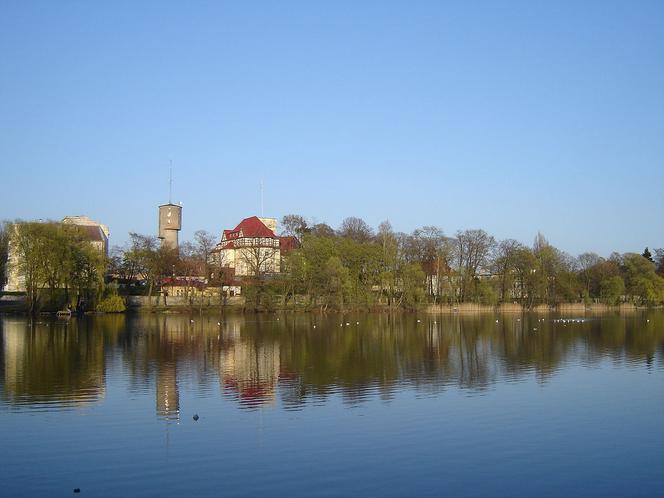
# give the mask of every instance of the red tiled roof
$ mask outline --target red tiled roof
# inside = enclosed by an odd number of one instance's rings
[[[284,254],[299,247],[299,241],[296,237],[292,236],[284,236],[279,238],[280,248],[281,254]]]
[[[268,228],[258,217],[254,216],[242,220],[232,231],[224,231],[225,234],[242,231],[243,236],[252,238],[256,237],[277,238],[273,231]]]
[[[164,286],[192,287],[201,288],[205,288],[207,285],[199,280],[189,279],[184,279],[169,277],[167,277],[161,280],[161,285]]]

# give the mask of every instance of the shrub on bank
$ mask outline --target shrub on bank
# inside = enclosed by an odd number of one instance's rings
[[[123,298],[117,295],[114,295],[103,298],[96,307],[96,311],[108,313],[117,313],[124,312],[126,308]]]
[[[107,313],[120,313],[126,310],[125,302],[123,298],[118,295],[117,288],[114,286],[107,286],[104,290],[102,298],[96,306],[96,311]]]

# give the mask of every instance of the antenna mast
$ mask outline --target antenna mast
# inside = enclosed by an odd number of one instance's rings
[[[170,161],[169,174],[169,204],[173,203],[172,202],[172,160]]]

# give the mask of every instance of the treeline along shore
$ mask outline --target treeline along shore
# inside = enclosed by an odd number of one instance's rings
[[[3,297],[4,308],[32,312],[84,307],[84,311],[121,312],[127,309],[164,310],[193,310],[237,308],[247,311],[301,310],[306,311],[399,310],[453,311],[596,310],[664,305],[664,248],[603,256],[589,252],[574,257],[556,248],[540,233],[531,246],[512,239],[498,240],[482,229],[464,230],[448,237],[436,226],[421,227],[408,234],[394,231],[389,222],[382,222],[376,231],[360,218],[346,218],[336,230],[324,223],[310,224],[300,215],[286,215],[281,222],[283,234],[297,237],[298,245],[280,258],[279,271],[267,271],[259,259],[266,254],[260,250],[244,265],[252,269],[249,275],[238,277],[231,268],[212,256],[218,238],[203,230],[195,232],[194,240],[173,248],[161,245],[156,237],[131,233],[127,245],[113,248],[107,256],[91,250],[77,228],[54,222],[6,222],[0,233],[0,279],[5,282],[10,271],[18,272],[25,282],[25,293]]]

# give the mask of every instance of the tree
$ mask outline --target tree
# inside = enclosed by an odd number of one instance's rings
[[[399,242],[393,231],[389,221],[384,221],[379,226],[377,240],[380,245],[382,253],[381,255],[380,286],[381,292],[387,299],[388,305],[392,305],[398,284],[398,274],[400,265],[399,250]]]
[[[475,281],[479,270],[488,267],[489,258],[495,245],[495,239],[483,230],[466,230],[457,232],[455,244],[455,252],[456,266],[461,278],[460,300],[463,301],[472,293]]]
[[[623,279],[619,275],[615,275],[601,281],[601,297],[604,302],[611,305],[615,305],[619,303],[621,297],[625,291],[625,284]]]
[[[322,237],[335,237],[336,233],[332,227],[325,223],[319,223],[312,226],[309,231],[311,234]]]
[[[658,248],[660,249],[655,249],[655,260],[657,267],[656,266],[656,271],[660,276],[664,276],[664,248]]]
[[[211,269],[211,260],[210,255],[216,244],[216,237],[212,234],[204,230],[199,230],[194,233],[195,246],[194,253],[199,258],[203,273],[206,279],[210,279]]]
[[[493,270],[498,275],[499,281],[499,292],[498,299],[503,302],[507,301],[511,298],[515,283],[518,269],[518,259],[520,252],[526,249],[524,245],[513,239],[507,239],[500,242],[497,246],[495,256],[493,263]]]
[[[425,273],[420,265],[416,263],[408,263],[401,268],[400,277],[402,289],[400,305],[406,308],[413,309],[424,300],[425,294],[425,282],[426,278]]]
[[[148,289],[148,300],[151,305],[151,299],[155,286],[159,285],[160,280],[163,276],[173,274],[178,260],[178,249],[158,244],[156,237],[143,235],[135,233],[130,233],[130,247],[129,251],[125,253],[131,264],[137,271],[137,275],[147,283]]]
[[[441,295],[442,279],[443,275],[449,275],[451,254],[452,250],[449,240],[444,235],[442,229],[435,226],[425,226],[415,230],[410,239],[410,244],[411,258],[419,262],[424,272],[426,283],[426,293],[437,299]]]
[[[587,294],[591,296],[591,285],[593,278],[593,269],[595,268],[604,261],[598,254],[587,252],[577,256],[580,275],[584,283]]]
[[[44,268],[43,261],[46,257],[46,224],[40,223],[29,223],[17,222],[12,225],[9,244],[15,254],[16,272],[24,278],[27,295],[28,308],[31,314],[38,310],[40,303],[40,294],[46,283],[46,273]]]
[[[16,273],[24,278],[28,299],[29,312],[36,312],[41,305],[42,294],[48,289],[49,304],[53,307],[59,307],[69,303],[69,289],[76,288],[78,297],[77,307],[80,303],[81,296],[85,297],[88,303],[94,301],[103,288],[103,277],[107,262],[104,254],[90,244],[80,226],[51,222],[40,223],[30,222],[18,222],[12,225],[10,243],[16,264]]]
[[[627,294],[631,295],[633,300],[641,304],[657,304],[664,301],[664,278],[656,274],[655,269],[655,265],[642,255],[631,253],[623,255],[623,270],[625,277],[625,284]]]
[[[246,268],[247,274],[259,280],[263,279],[265,275],[276,272],[275,264],[276,265],[277,248],[272,246],[256,244],[252,246],[242,248],[238,256],[240,261]]]
[[[323,271],[323,280],[325,283],[324,293],[327,304],[333,304],[337,309],[344,310],[344,303],[348,301],[352,286],[348,268],[346,268],[341,260],[338,256],[331,256],[326,262]]]
[[[373,230],[365,221],[360,218],[354,217],[347,217],[342,222],[339,231],[340,235],[343,237],[349,238],[358,242],[367,242],[373,237]]]
[[[8,276],[9,241],[9,228],[10,226],[8,222],[2,222],[0,225],[0,289],[6,284]]]
[[[651,262],[654,262],[651,254],[648,247],[647,246],[642,254],[642,255],[644,258]]]
[[[298,239],[302,239],[305,233],[309,232],[310,230],[306,221],[305,218],[299,215],[291,214],[283,216],[282,221],[282,225],[284,228],[284,234],[298,237]]]

